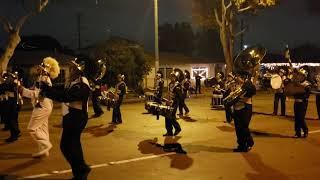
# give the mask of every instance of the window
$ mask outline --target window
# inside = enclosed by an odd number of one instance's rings
[[[208,76],[208,68],[206,67],[192,67],[191,73],[191,77],[193,80],[198,73],[202,78],[207,78]]]

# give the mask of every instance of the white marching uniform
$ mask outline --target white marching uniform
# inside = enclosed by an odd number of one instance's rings
[[[49,139],[49,135],[48,120],[53,108],[53,103],[51,99],[44,97],[45,98],[41,98],[39,95],[40,89],[36,88],[33,90],[25,88],[23,88],[22,95],[23,96],[31,99],[31,102],[33,106],[33,110],[31,116],[27,129],[28,129],[31,136],[37,143],[38,144],[39,152],[32,155],[35,156],[40,156],[46,153],[48,153],[49,149],[51,149],[52,145]],[[50,86],[52,86],[51,79],[47,76],[40,76],[39,81],[40,79],[41,83],[45,83],[49,85]],[[39,101],[40,106],[35,107],[38,99]]]

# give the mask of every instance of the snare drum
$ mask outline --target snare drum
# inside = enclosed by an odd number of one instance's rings
[[[146,102],[150,102],[154,101],[155,98],[154,93],[150,92],[146,92],[145,95],[145,100]]]
[[[214,108],[222,108],[224,107],[223,102],[223,95],[221,94],[213,94],[212,97],[211,106]]]

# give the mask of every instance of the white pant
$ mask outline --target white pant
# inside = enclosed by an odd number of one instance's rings
[[[28,125],[28,129],[32,138],[37,142],[39,148],[39,152],[50,147],[51,148],[52,146],[49,139],[49,134],[48,121],[50,114],[51,114],[53,105],[52,100],[48,99],[49,98],[44,98],[44,100],[40,103],[41,107],[36,107],[33,109],[30,121]]]

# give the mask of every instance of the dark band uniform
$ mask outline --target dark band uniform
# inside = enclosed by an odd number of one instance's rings
[[[154,96],[155,94],[155,99],[154,101],[158,103],[161,103],[163,91],[164,85],[164,80],[162,78],[158,78],[160,79],[157,79],[156,84],[156,88],[155,92]]]
[[[167,132],[164,136],[168,136],[177,135],[181,130],[181,128],[179,124],[176,119],[176,115],[177,109],[182,98],[182,86],[177,80],[176,82],[172,81],[169,85],[169,99],[172,101],[171,106],[173,110],[169,114],[165,116],[165,125]],[[175,129],[175,133],[173,135],[173,128]]]
[[[226,83],[224,87],[225,87],[225,90],[223,94],[223,98],[227,97],[236,87],[234,86],[236,85],[234,81],[235,80],[230,80],[226,81]],[[226,122],[231,123],[233,116],[232,117],[233,110],[232,106],[229,106],[225,104],[226,121]]]
[[[100,105],[99,101],[98,99],[100,95],[101,97],[101,83],[97,82],[96,81],[96,85],[95,83],[93,90],[92,88],[92,104],[95,115],[95,116],[99,116],[103,114],[104,113]]]
[[[20,109],[20,105],[18,102],[17,82],[14,82],[18,80],[17,79],[11,75],[6,73],[7,74],[4,74],[5,81],[0,86],[0,92],[4,93],[2,97],[3,97],[2,105],[6,108],[3,111],[3,117],[7,126],[10,131],[10,137],[5,141],[8,142],[12,142],[17,140],[20,135],[20,132],[18,122],[18,114]]]
[[[81,134],[87,123],[88,117],[88,101],[90,90],[88,80],[84,77],[80,77],[74,81],[68,86],[65,88],[60,88],[48,87],[42,88],[45,96],[49,98],[63,103],[63,131],[61,139],[60,147],[62,152],[64,156],[71,166],[73,174],[76,179],[85,179],[90,169],[84,160],[82,148],[80,138]]]
[[[238,148],[234,150],[236,151],[245,152],[249,150],[254,144],[254,142],[249,129],[249,125],[251,120],[252,114],[252,98],[256,93],[256,89],[252,82],[248,80],[242,85],[242,89],[246,92],[234,106],[234,119],[235,127],[237,138]]]
[[[185,110],[185,114],[188,114],[189,112],[190,111],[185,102],[185,98],[186,99],[188,95],[188,91],[190,90],[191,86],[191,81],[189,79],[185,79],[184,83],[183,84],[182,92],[182,96],[179,106],[179,114],[182,115],[183,115],[183,109]]]
[[[8,123],[5,118],[5,112],[7,112],[6,106],[6,102],[8,98],[5,93],[4,89],[2,88],[0,88],[0,111],[1,124],[4,124],[4,128],[1,130],[9,130],[8,125]],[[4,82],[1,81],[0,83],[0,87],[1,87]]]
[[[320,94],[318,94],[316,94],[316,104],[317,108],[318,118],[320,121]],[[316,85],[317,91],[320,93],[320,75],[319,73],[316,77],[317,84]]]
[[[307,137],[308,135],[308,128],[306,123],[305,118],[306,113],[308,104],[308,99],[310,95],[311,87],[311,83],[306,80],[301,83],[301,84],[304,88],[304,92],[300,94],[294,95],[295,103],[294,101],[294,106],[295,124],[295,137],[301,137],[301,129],[302,129],[304,133],[304,137]]]
[[[116,94],[117,92],[119,97],[118,100],[115,104],[114,108],[113,109],[112,118],[112,122],[115,123],[122,123],[122,118],[120,108],[121,105],[125,94],[126,94],[126,85],[124,81],[120,81],[116,86]]]
[[[280,88],[276,90],[274,97],[274,109],[273,114],[276,115],[277,115],[278,109],[279,99],[281,103],[281,116],[285,116],[286,112],[286,97],[284,93],[284,85],[286,85],[287,81],[288,81],[286,77],[284,76],[282,77],[280,78],[282,78],[282,82],[283,82]]]

